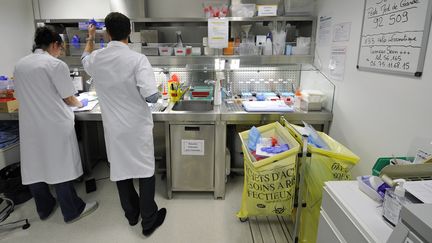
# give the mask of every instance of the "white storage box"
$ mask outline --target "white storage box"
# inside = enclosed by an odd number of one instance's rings
[[[233,4],[231,7],[231,15],[234,17],[252,17],[255,15],[256,9],[256,4]]]
[[[159,55],[162,56],[171,56],[173,52],[173,47],[159,47]]]
[[[296,46],[292,47],[292,55],[309,55],[310,51],[310,48],[308,47],[299,47]]]
[[[175,47],[174,50],[175,56],[185,56],[186,54],[186,48],[182,47]]]
[[[270,5],[257,5],[257,9],[258,11],[257,15],[260,16],[277,16],[277,10],[278,6],[276,4],[272,5],[274,4]]]
[[[0,149],[0,169],[1,169],[9,165],[20,161],[20,144],[18,143],[11,145],[2,149]]]
[[[303,90],[301,91],[302,95],[302,99],[307,101],[310,102],[314,103],[316,102],[320,102],[324,101],[324,97],[325,97],[323,92],[319,90]]]
[[[285,6],[285,14],[312,14],[314,11],[316,5],[316,1],[312,0],[285,0],[284,4]]]

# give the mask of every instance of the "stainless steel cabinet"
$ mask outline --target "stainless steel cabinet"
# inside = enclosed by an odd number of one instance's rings
[[[215,132],[215,125],[185,125],[170,125],[171,167],[172,191],[214,191],[214,169],[215,165],[214,160],[215,146],[214,142]]]

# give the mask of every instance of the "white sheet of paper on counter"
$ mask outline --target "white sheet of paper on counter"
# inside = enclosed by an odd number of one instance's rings
[[[86,111],[90,111],[98,104],[98,100],[92,100],[94,101],[89,101],[87,105],[87,106],[81,108],[73,107],[72,108],[73,111],[75,112]]]
[[[409,181],[405,183],[404,182],[404,187],[407,191],[420,200],[424,203],[432,203],[432,180],[426,180],[422,181]]]

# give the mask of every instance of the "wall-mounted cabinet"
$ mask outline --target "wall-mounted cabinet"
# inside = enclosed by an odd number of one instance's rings
[[[84,0],[76,0],[72,1],[68,0],[33,0],[33,8],[35,16],[35,19],[65,19],[88,18],[104,18],[110,11],[110,1],[104,0],[94,0],[90,1]]]

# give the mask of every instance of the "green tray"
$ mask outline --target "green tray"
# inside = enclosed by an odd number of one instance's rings
[[[189,92],[189,95],[191,100],[207,100],[211,101],[213,96],[213,86],[193,86]],[[194,91],[199,92],[208,92],[209,94],[208,96],[204,97],[194,97],[192,96],[192,92],[196,92]]]
[[[380,176],[379,175],[382,169],[386,166],[390,164],[390,160],[393,159],[393,158],[406,160],[413,161],[414,158],[412,157],[382,157],[378,158],[374,165],[372,169],[372,175],[376,176]]]

